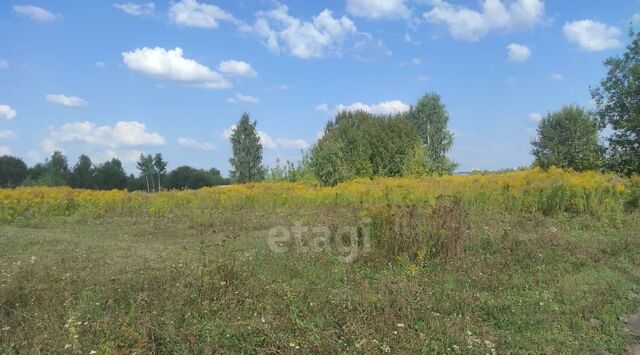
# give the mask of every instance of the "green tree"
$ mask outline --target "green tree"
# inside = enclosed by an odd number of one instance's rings
[[[205,170],[193,168],[189,166],[180,166],[168,174],[166,184],[169,189],[198,189],[200,188],[214,185],[214,176]]]
[[[71,173],[70,182],[71,187],[78,188],[90,189],[93,185],[94,175],[94,170],[93,165],[89,157],[83,154],[79,158]]]
[[[154,163],[152,155],[145,155],[141,153],[140,157],[136,165],[136,166],[140,173],[140,177],[144,177],[146,184],[147,188],[147,192],[151,192],[153,188],[153,181]]]
[[[55,151],[49,159],[45,163],[47,170],[46,176],[49,185],[56,186],[61,186],[68,185],[70,173],[67,157],[60,151]]]
[[[0,157],[0,187],[15,187],[19,185],[24,181],[27,176],[27,172],[28,170],[26,164],[19,158],[6,155]]]
[[[603,148],[598,141],[598,127],[596,119],[589,113],[577,106],[565,106],[558,111],[548,114],[539,124],[537,131],[537,138],[532,142],[533,148],[532,152],[535,158],[534,164],[543,168],[554,166],[562,168],[569,168],[579,171],[598,169],[603,165]]]
[[[611,57],[605,60],[604,64],[608,71],[598,87],[592,89],[592,96],[596,105],[596,111],[601,127],[607,127],[611,129],[611,133],[608,138],[607,157],[607,165],[609,169],[627,175],[640,173],[640,33],[636,33],[630,32],[631,43],[627,46],[626,51],[621,57]]]
[[[166,173],[167,162],[164,161],[162,156],[159,152],[154,155],[153,162],[153,166],[157,175],[158,189],[159,192],[161,189],[161,175],[167,174]]]
[[[309,162],[319,182],[324,185],[332,185],[358,177],[393,176],[398,176],[402,175],[405,162],[414,147],[421,144],[421,140],[415,127],[407,118],[401,115],[389,116],[381,116],[362,111],[342,111],[337,114],[335,120],[328,122],[323,135],[312,149]]]
[[[451,148],[453,144],[453,135],[448,129],[449,114],[439,95],[435,93],[426,93],[408,113],[408,118],[415,126],[418,131],[423,143],[430,173],[441,174],[451,174],[457,167],[456,163],[448,159],[446,154]]]
[[[127,176],[123,168],[121,161],[115,158],[111,159],[111,160],[99,165],[95,169],[95,187],[101,190],[124,189],[127,185]]]
[[[234,129],[230,137],[233,153],[233,157],[229,160],[232,167],[230,174],[233,181],[239,183],[248,183],[265,180],[265,169],[262,165],[263,152],[263,148],[256,128],[257,122],[250,123],[250,118],[248,113],[244,113]]]

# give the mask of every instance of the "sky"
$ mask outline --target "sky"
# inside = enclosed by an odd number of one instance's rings
[[[264,164],[273,165],[276,159],[296,161],[317,139],[338,110],[362,109],[380,114],[403,112],[429,91],[439,93],[450,114],[449,127],[456,139],[449,156],[460,164],[459,170],[512,168],[531,164],[530,144],[540,117],[569,103],[593,109],[588,87],[596,85],[604,75],[603,59],[623,53],[631,22],[640,25],[640,0],[335,0],[327,1],[193,0],[117,2],[99,0],[31,1],[0,1],[0,153],[20,156],[30,165],[43,161],[56,149],[64,152],[73,166],[80,154],[87,154],[96,164],[117,156],[130,174],[135,172],[135,162],[141,153],[162,153],[171,169],[184,164],[200,168],[215,167],[227,173],[231,154],[229,133],[244,111],[256,121],[264,148]]]

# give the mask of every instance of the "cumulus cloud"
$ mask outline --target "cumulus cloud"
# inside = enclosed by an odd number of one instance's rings
[[[2,104],[0,104],[0,116],[3,116],[6,120],[10,120],[16,117],[17,116],[17,112],[8,105]]]
[[[8,69],[10,65],[8,61],[4,59],[0,59],[0,69]]]
[[[258,102],[260,100],[257,98],[252,96],[244,95],[237,93],[235,96],[227,99],[227,102],[235,104],[254,104]]]
[[[226,61],[223,61],[219,64],[218,69],[220,72],[230,76],[234,76],[248,78],[254,78],[258,76],[257,72],[253,68],[250,64],[243,61],[230,60]]]
[[[237,23],[237,20],[228,12],[214,5],[202,3],[199,3],[195,0],[182,0],[172,5],[169,11],[169,16],[172,21],[179,26],[207,28],[217,28],[220,22],[225,21]]]
[[[375,104],[370,105],[358,102],[348,105],[340,104],[336,106],[336,111],[363,111],[375,114],[381,114],[385,115],[402,113],[407,111],[410,109],[410,105],[403,102],[399,100],[392,100],[390,101],[386,101]]]
[[[78,97],[72,96],[67,96],[60,94],[46,94],[46,100],[52,103],[69,107],[82,107],[88,105],[87,101]]]
[[[481,10],[473,10],[466,7],[453,5],[444,0],[430,0],[433,7],[430,11],[424,13],[423,16],[429,23],[446,25],[451,36],[461,40],[476,41],[493,31],[502,30],[515,30],[532,27],[542,21],[544,13],[544,2],[540,0],[516,0],[506,4],[501,0],[482,0]]]
[[[17,137],[17,134],[14,132],[10,130],[0,130],[0,139],[6,139],[4,140],[13,139]]]
[[[257,13],[257,19],[254,25],[250,26],[244,25],[239,28],[242,32],[255,34],[262,39],[266,47],[275,53],[286,52],[303,59],[318,58],[340,53],[342,46],[347,39],[356,36],[358,32],[356,27],[352,20],[345,16],[338,18],[333,16],[332,11],[326,9],[308,21],[304,21],[289,15],[287,6],[278,3],[275,8],[269,11],[261,11]]]
[[[310,146],[305,140],[301,139],[273,138],[267,133],[262,131],[258,131],[258,135],[261,143],[265,149],[273,150],[288,149],[306,149]],[[222,136],[225,139],[230,139],[231,136],[236,127],[235,123],[234,125],[223,131]]]
[[[114,7],[130,15],[135,16],[150,16],[154,14],[155,10],[155,4],[151,2],[143,4],[129,3],[123,3],[121,4],[117,3],[113,3]]]
[[[35,6],[27,5],[14,5],[13,10],[17,13],[26,16],[31,19],[38,22],[50,22],[55,20],[59,17],[43,8]]]
[[[592,52],[602,51],[620,47],[622,44],[619,38],[622,33],[620,29],[595,21],[589,20],[580,20],[566,23],[563,28],[563,34],[568,42],[578,45],[581,49]]]
[[[353,16],[374,19],[379,19],[384,18],[388,19],[401,18],[409,18],[411,14],[410,10],[407,7],[404,0],[347,0],[346,11]]]
[[[12,152],[10,148],[11,147],[0,145],[0,156],[5,155],[11,155],[12,153]]]
[[[543,115],[539,113],[530,113],[528,116],[529,120],[530,120],[537,123],[543,120]]]
[[[518,63],[526,61],[531,55],[531,50],[526,46],[520,44],[512,43],[507,46],[508,56],[508,60],[511,62]]]
[[[214,144],[212,143],[204,142],[200,142],[194,139],[186,137],[179,137],[177,140],[178,144],[184,147],[192,149],[207,151],[214,151],[216,148]]]
[[[62,143],[73,142],[79,142],[96,146],[102,146],[114,149],[124,147],[147,146],[157,146],[165,144],[165,140],[158,132],[148,132],[145,124],[135,121],[119,121],[113,126],[104,125],[99,127],[94,123],[86,121],[82,122],[73,122],[65,124],[60,127],[51,129],[47,138],[42,141],[43,150],[47,152],[51,152],[55,150],[59,150]]]
[[[187,83],[207,88],[224,89],[232,86],[231,82],[225,78],[222,74],[192,59],[188,59],[183,56],[183,50],[178,47],[169,51],[161,47],[149,48],[146,47],[128,52],[123,52],[122,55],[125,65],[131,70],[138,71],[153,77]]]

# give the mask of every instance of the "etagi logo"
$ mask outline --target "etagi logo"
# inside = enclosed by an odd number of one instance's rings
[[[304,226],[297,222],[291,227],[279,226],[271,228],[268,232],[268,243],[270,250],[276,253],[283,253],[289,251],[294,251],[301,254],[324,253],[330,253],[335,252],[343,262],[352,262],[359,256],[363,255],[371,251],[370,236],[370,219],[364,219],[359,226],[347,226],[338,228],[333,234],[329,227],[320,225],[312,226]]]

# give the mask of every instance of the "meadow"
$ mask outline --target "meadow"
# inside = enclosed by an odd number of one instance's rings
[[[576,173],[552,168],[467,176],[360,179],[330,187],[299,183],[263,183],[152,193],[33,187],[0,190],[0,353],[75,353],[79,354],[172,353],[452,353],[477,354],[518,353],[589,353],[601,350],[619,353],[639,340],[620,319],[637,311],[640,303],[640,179],[593,172]]]

